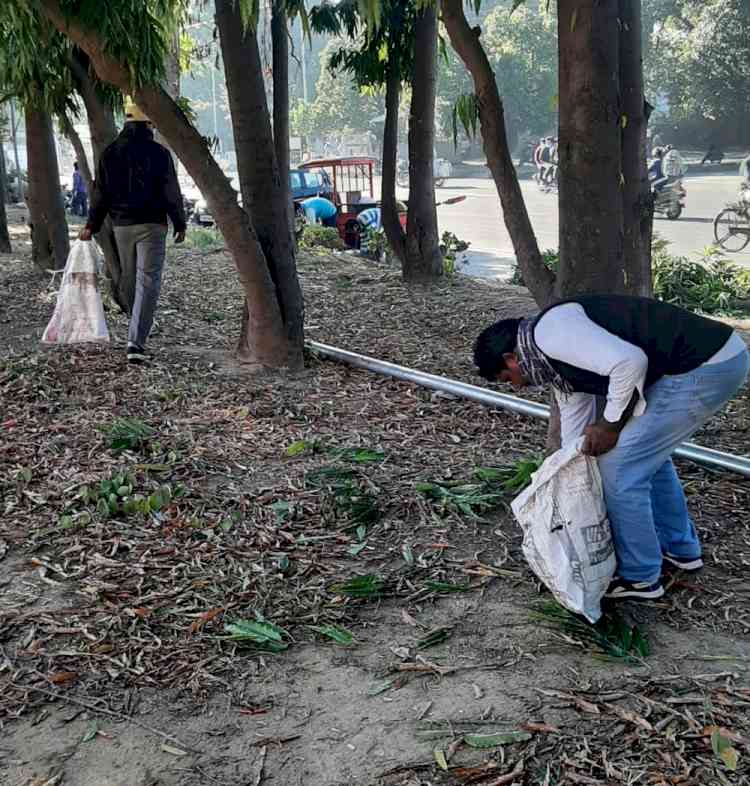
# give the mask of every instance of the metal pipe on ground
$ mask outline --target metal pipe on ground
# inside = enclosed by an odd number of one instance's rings
[[[307,346],[320,357],[348,364],[354,367],[373,372],[473,401],[490,407],[508,410],[521,415],[549,419],[549,406],[529,401],[510,395],[498,393],[484,388],[441,376],[431,374],[328,345],[308,340]],[[750,458],[734,455],[689,443],[682,443],[673,455],[706,465],[732,471],[750,478]]]

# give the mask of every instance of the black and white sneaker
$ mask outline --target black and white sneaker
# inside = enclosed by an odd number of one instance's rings
[[[135,344],[129,343],[127,349],[127,362],[133,364],[141,364],[145,363],[147,359],[143,348]]]
[[[615,577],[610,584],[605,594],[605,598],[616,599],[635,599],[650,600],[657,599],[663,596],[665,591],[660,581],[658,580],[652,583],[646,582],[630,582],[619,577]]]
[[[688,573],[698,571],[704,566],[704,562],[700,556],[692,558],[688,557],[681,557],[665,553],[663,553],[663,560],[665,566],[671,569],[677,569]]]

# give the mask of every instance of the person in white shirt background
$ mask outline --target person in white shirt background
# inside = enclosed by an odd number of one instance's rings
[[[560,407],[562,444],[584,437],[583,452],[598,458],[618,564],[618,572],[607,593],[607,597],[652,599],[663,596],[662,569],[698,570],[702,567],[701,548],[670,454],[730,400],[745,382],[750,368],[750,355],[741,337],[726,325],[663,302],[639,297],[589,294],[555,304],[532,319],[504,319],[486,328],[475,341],[474,360],[482,378],[510,383],[516,388],[551,385]]]

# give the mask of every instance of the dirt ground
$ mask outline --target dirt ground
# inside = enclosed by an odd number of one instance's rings
[[[297,374],[248,373],[230,360],[240,316],[238,286],[227,256],[211,247],[171,249],[149,367],[132,369],[124,361],[125,319],[110,310],[111,345],[71,349],[41,347],[38,341],[54,306],[54,290],[32,270],[20,212],[13,212],[15,254],[0,256],[0,612],[0,784],[11,786],[259,786],[361,786],[631,784],[703,786],[750,783],[750,584],[749,490],[745,480],[684,462],[679,467],[706,553],[707,568],[697,577],[674,576],[663,600],[607,611],[648,638],[650,653],[605,658],[577,628],[555,624],[544,612],[551,599],[524,564],[518,528],[507,511],[511,495],[472,510],[429,500],[418,483],[475,483],[477,467],[503,467],[543,449],[544,425],[314,358]],[[478,384],[469,360],[473,336],[492,319],[533,310],[525,290],[457,277],[433,289],[406,288],[395,270],[349,256],[307,252],[300,259],[308,338]],[[750,400],[746,390],[694,440],[746,455],[750,433]],[[101,511],[83,491],[117,477],[142,496],[169,494],[149,512]],[[260,618],[286,631],[281,653],[260,652],[227,639],[226,624]],[[112,429],[118,418],[132,418],[149,429],[139,443],[116,449]],[[379,583],[368,598],[353,598],[341,584],[358,575]],[[330,625],[350,632],[353,642],[343,647],[320,632]]]

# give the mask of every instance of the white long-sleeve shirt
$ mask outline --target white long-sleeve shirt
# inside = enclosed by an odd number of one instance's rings
[[[583,307],[577,303],[566,303],[549,310],[541,317],[534,329],[534,339],[539,349],[550,358],[609,378],[606,405],[602,416],[609,422],[619,421],[636,390],[639,396],[632,415],[638,417],[646,411],[647,403],[643,390],[648,367],[648,359],[643,350],[611,333],[588,318]],[[596,419],[596,396],[584,393],[565,394],[556,390],[555,394],[560,407],[562,444],[564,444],[580,435],[585,427]],[[729,359],[744,349],[744,341],[734,332],[731,338],[706,364],[714,363]]]

